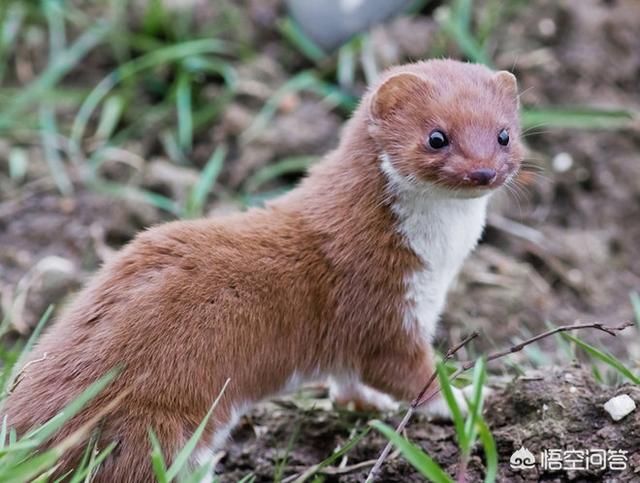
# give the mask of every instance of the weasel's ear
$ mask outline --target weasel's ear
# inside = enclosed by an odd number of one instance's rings
[[[508,95],[513,97],[515,99],[518,95],[518,89],[516,77],[511,73],[507,71],[499,71],[494,74],[493,78],[496,83],[500,89]]]
[[[369,111],[372,119],[386,119],[395,108],[403,103],[412,101],[421,91],[425,91],[429,82],[414,74],[405,72],[393,75],[386,80],[376,90],[371,98]]]

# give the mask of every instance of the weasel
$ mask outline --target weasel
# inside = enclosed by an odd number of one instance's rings
[[[332,376],[331,388],[337,401],[379,404],[414,399],[433,370],[432,340],[449,286],[482,233],[489,195],[516,175],[522,158],[516,80],[508,71],[495,72],[483,66],[447,60],[433,60],[391,68],[371,87],[345,128],[338,148],[314,166],[298,187],[263,207],[222,218],[171,222],[142,232],[96,274],[36,345],[2,411],[19,435],[47,421],[111,368],[122,367],[120,374],[101,394],[51,438],[54,445],[86,422],[119,394],[129,391],[99,424],[99,447],[115,441],[118,445],[97,471],[94,481],[138,482],[152,480],[148,427],[154,429],[166,458],[173,459],[201,422],[229,377],[230,381],[210,419],[191,464],[201,462],[222,444],[242,413],[254,403],[313,377]],[[66,452],[55,474],[64,474],[77,464],[85,448],[82,444]]]

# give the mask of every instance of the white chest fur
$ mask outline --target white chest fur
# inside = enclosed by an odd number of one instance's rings
[[[387,175],[395,200],[392,207],[398,219],[399,224],[398,228],[409,246],[421,260],[423,264],[422,268],[407,276],[405,296],[409,307],[403,315],[404,328],[411,333],[416,332],[430,342],[433,338],[439,317],[445,302],[447,291],[466,257],[475,246],[484,228],[488,196],[472,198],[452,198],[441,190],[437,191],[428,187],[418,187],[403,178],[396,172],[388,159],[383,156],[382,163],[382,171]]]

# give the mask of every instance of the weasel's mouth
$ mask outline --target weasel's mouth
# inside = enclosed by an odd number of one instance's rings
[[[475,168],[470,170],[452,172],[443,170],[439,172],[436,180],[436,184],[447,189],[460,192],[468,192],[471,196],[474,192],[479,196],[487,192],[498,188],[507,182],[516,171],[510,167],[504,166],[500,169],[488,167]]]
[[[491,168],[480,168],[464,174],[462,180],[467,186],[477,188],[491,188],[494,182],[498,181],[498,174],[496,170]]]
[[[505,181],[507,177],[499,174],[495,170],[484,169],[473,171],[456,176],[450,176],[440,177],[437,184],[449,189],[459,191],[471,191],[486,192],[500,187]]]

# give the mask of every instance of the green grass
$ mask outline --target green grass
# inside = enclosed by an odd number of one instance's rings
[[[100,393],[117,375],[118,371],[113,370],[88,387],[83,393],[61,412],[39,427],[30,430],[27,434],[17,437],[13,429],[7,430],[7,418],[3,419],[0,441],[0,482],[46,481],[46,476],[66,450],[84,440],[93,426],[98,422],[100,418],[94,418],[90,425],[87,424],[56,445],[43,451],[37,451],[38,447],[44,443],[65,423],[81,410],[83,406]],[[94,456],[92,460],[84,460],[82,465],[76,469],[72,477],[78,481],[99,464],[113,449],[115,445],[109,445]],[[6,384],[3,388],[3,394],[7,394],[12,388],[14,378],[5,378]],[[31,347],[27,344],[23,356]],[[13,369],[5,366],[4,371]]]
[[[404,457],[426,478],[430,481],[437,483],[449,483],[453,482],[450,476],[439,466],[437,462],[430,457],[423,451],[407,439],[397,434],[393,428],[380,421],[372,421],[371,425],[379,431],[395,445],[401,452]]]
[[[465,415],[454,394],[453,386],[449,378],[450,373],[442,362],[438,362],[436,367],[441,394],[447,404],[451,414],[459,450],[459,468],[458,481],[462,481],[459,477],[466,475],[466,468],[475,444],[479,440],[483,448],[485,457],[485,482],[495,482],[497,474],[498,455],[495,442],[491,433],[482,416],[483,398],[483,390],[487,376],[485,359],[480,358],[474,368],[471,398],[467,402],[469,411]],[[449,483],[454,481],[451,477],[435,460],[414,444],[402,436],[396,433],[394,429],[380,421],[373,421],[369,423],[378,430],[394,444],[411,465],[430,481],[441,483]]]
[[[108,193],[149,203],[173,217],[192,217],[202,215],[206,203],[217,194],[203,185],[186,200],[169,200],[140,186],[116,186],[98,176],[100,163],[111,148],[126,150],[141,138],[150,138],[165,157],[178,164],[194,165],[192,156],[202,134],[219,120],[226,107],[237,98],[237,65],[258,52],[259,46],[246,44],[240,30],[242,14],[232,5],[221,1],[223,15],[210,25],[197,24],[189,11],[169,11],[162,0],[149,1],[137,25],[125,20],[133,0],[111,0],[102,7],[102,16],[89,16],[75,3],[43,0],[41,6],[15,0],[0,5],[0,61],[21,53],[19,49],[35,31],[43,33],[41,41],[46,62],[28,83],[17,88],[12,62],[0,62],[0,131],[6,136],[32,139],[35,132],[58,192],[71,197],[77,184]],[[358,105],[354,89],[360,72],[371,83],[379,74],[368,33],[357,35],[334,53],[322,52],[286,15],[278,23],[280,34],[295,55],[310,62],[304,70],[293,72],[287,81],[273,93],[238,141],[250,144],[272,120],[283,100],[292,94],[308,93],[330,104],[345,117]],[[496,0],[479,7],[471,0],[453,0],[437,10],[441,33],[469,60],[491,64],[490,41],[507,10],[496,8]],[[525,108],[522,117],[524,127],[576,128],[587,129],[628,127],[638,116],[624,109],[602,110],[585,106]],[[300,169],[287,170],[294,160],[281,158],[255,174],[243,184],[244,191],[230,194],[240,203],[251,204],[271,195],[256,192],[266,174],[276,179]],[[10,157],[10,175],[16,183],[24,182],[30,162],[24,151],[16,148]],[[209,179],[213,170],[201,156],[195,168],[201,169],[203,182]],[[102,56],[100,67],[85,75],[84,67],[91,56]],[[218,85],[218,94],[213,99],[206,94],[208,85]],[[313,159],[300,154],[297,159]]]
[[[611,368],[624,378],[635,384],[640,385],[640,375],[636,373],[625,364],[613,355],[606,352],[595,347],[568,333],[563,333],[562,336],[566,339],[572,342],[590,356],[594,361],[598,361],[603,363],[610,368]]]
[[[7,419],[3,420],[2,429],[0,433],[0,481],[21,483],[25,481],[48,481],[48,476],[55,467],[57,462],[66,450],[84,441],[94,427],[108,411],[103,411],[74,433],[56,445],[43,451],[38,450],[57,430],[84,407],[88,402],[99,394],[117,375],[117,370],[109,373],[90,386],[75,400],[60,413],[41,426],[20,437],[16,437],[15,433],[7,430]],[[205,463],[191,472],[186,470],[186,465],[203,433],[206,423],[224,392],[226,383],[207,415],[168,468],[153,429],[149,428],[152,451],[150,458],[158,482],[165,483],[176,481],[196,483],[213,470],[213,461]],[[99,451],[94,441],[90,440],[80,465],[67,476],[71,482],[89,481],[90,474],[106,459],[116,446],[114,441]],[[107,408],[111,411],[120,399],[116,398]]]
[[[112,382],[118,375],[120,368],[115,368],[90,386],[64,409],[50,420],[18,437],[11,427],[5,415],[0,430],[0,481],[22,483],[26,481],[49,481],[47,477],[65,451],[87,439],[96,424],[110,411],[116,407],[121,396],[117,396],[111,403],[89,422],[58,444],[45,450],[38,450],[57,431]],[[186,465],[203,433],[208,420],[224,393],[229,381],[228,379],[206,416],[185,445],[172,461],[171,465],[167,467],[153,428],[149,428],[152,451],[150,458],[158,482],[166,482],[177,481],[198,483],[204,475],[212,471],[213,462],[206,462],[191,472],[186,471]],[[20,377],[20,370],[27,356],[53,312],[53,307],[49,307],[40,320],[26,344],[13,347],[9,358],[7,353],[2,354],[2,372],[1,387],[3,399],[12,391]],[[115,448],[116,444],[112,443],[101,449],[96,448],[94,439],[90,439],[80,465],[67,476],[69,482],[74,483],[88,481],[91,473],[104,461]]]
[[[302,483],[314,477],[324,468],[329,466],[347,454],[361,442],[366,437],[370,430],[368,427],[358,432],[359,433],[352,438],[321,462],[311,466],[294,480],[294,483]]]
[[[228,151],[223,147],[219,147],[214,152],[202,171],[198,181],[190,191],[186,206],[183,208],[182,217],[189,218],[196,218],[204,215],[203,211],[208,197],[211,192],[216,181],[222,169],[224,160]]]

